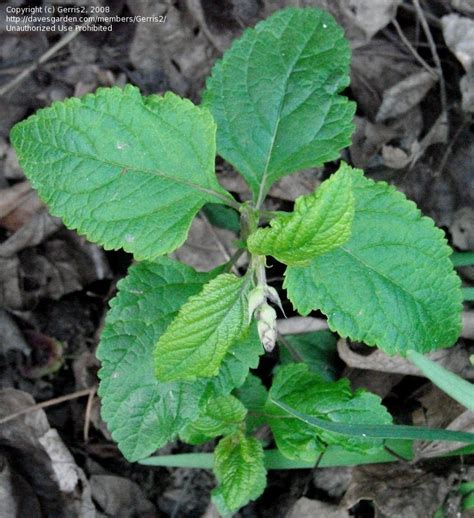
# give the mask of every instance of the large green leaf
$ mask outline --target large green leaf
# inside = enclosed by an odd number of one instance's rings
[[[232,197],[219,186],[214,172],[215,150],[215,124],[210,113],[171,93],[161,96],[142,97],[138,89],[129,85],[122,90],[118,88],[100,88],[95,94],[58,102],[16,125],[11,132],[11,140],[25,173],[53,214],[61,217],[67,225],[108,249],[122,248],[133,253],[137,259],[152,259],[175,249],[184,242],[194,216],[206,202],[232,202]]]
[[[306,267],[288,267],[285,274],[285,286],[288,296],[299,313],[305,315],[315,308],[327,315],[330,328],[343,336],[377,346],[389,354],[404,354],[410,349],[425,352],[452,345],[459,335],[461,323],[460,317],[462,297],[459,280],[449,258],[451,250],[447,245],[442,231],[435,227],[431,218],[423,217],[413,202],[407,200],[404,195],[383,182],[374,182],[365,178],[360,170],[354,170],[353,186],[356,208],[351,237],[345,244],[315,259]]]
[[[343,162],[338,171],[327,180],[312,194],[300,197],[296,200],[293,212],[280,215],[270,221],[270,227],[259,229],[249,236],[247,243],[249,250],[253,253],[259,255],[271,255],[283,263],[289,265],[306,265],[310,260],[331,250],[343,244],[349,239],[354,215],[354,201],[351,187],[353,170]]]
[[[215,65],[203,96],[204,104],[210,108],[218,125],[217,144],[219,154],[231,163],[245,178],[259,204],[275,180],[300,169],[319,165],[338,156],[340,149],[348,145],[353,128],[352,119],[356,105],[337,94],[349,84],[349,70],[350,50],[342,30],[330,15],[318,9],[283,9],[243,34],[225,54],[223,60]]]
[[[266,485],[266,470],[264,466],[264,458],[262,444],[256,438],[246,436],[242,433],[238,433],[231,436],[227,436],[220,441],[214,452],[214,472],[220,485],[212,493],[213,499],[222,515],[234,512],[244,505],[260,496]]]
[[[162,381],[183,380],[214,376],[219,370],[222,361],[229,348],[244,332],[248,328],[247,299],[246,295],[250,289],[250,277],[238,277],[232,274],[221,274],[204,286],[199,294],[190,298],[180,309],[178,314],[157,343],[154,355],[156,376]]]
[[[224,435],[229,435],[238,432],[247,414],[245,406],[235,397],[231,395],[227,395],[211,398],[206,403],[200,416],[195,420],[187,425],[180,433],[180,437],[185,443],[196,445],[201,444],[213,438]]]
[[[382,440],[360,437],[348,437],[322,429],[316,430],[311,426],[295,418],[288,418],[287,412],[275,404],[272,400],[278,400],[306,415],[317,417],[325,421],[348,424],[391,424],[391,416],[382,405],[378,396],[358,389],[354,394],[350,388],[348,380],[342,379],[336,382],[329,382],[309,371],[305,364],[292,364],[280,368],[273,382],[265,412],[270,415],[269,422],[279,450],[288,458],[311,461],[316,459],[325,449],[327,445],[339,445],[350,451],[369,451],[382,446]]]
[[[118,283],[119,293],[112,301],[97,354],[101,362],[99,395],[102,399],[102,415],[124,455],[132,461],[146,457],[177,435],[187,423],[197,418],[201,411],[201,406],[213,395],[226,394],[243,383],[250,367],[255,368],[258,364],[261,347],[255,330],[233,346],[223,360],[218,377],[194,382],[159,382],[154,375],[153,350],[156,342],[189,297],[198,293],[211,275],[196,272],[183,264],[164,258],[152,263],[141,263],[130,268],[128,277]]]

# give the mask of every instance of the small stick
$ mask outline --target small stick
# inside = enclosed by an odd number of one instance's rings
[[[403,32],[397,20],[393,18],[392,23],[396,30],[398,35],[404,44],[408,49],[416,60],[435,78],[438,79],[438,75],[429,65],[419,54],[415,48],[411,43]]]
[[[85,417],[83,433],[84,442],[88,442],[89,438],[89,434],[91,417],[92,407],[94,399],[96,392],[96,385],[90,391],[88,398],[86,407],[85,412]]]
[[[437,72],[439,77],[440,85],[440,96],[442,112],[447,114],[447,98],[446,87],[442,68],[440,59],[426,17],[420,5],[419,0],[412,0],[426,37],[430,48],[433,59],[435,63]]]
[[[42,54],[38,60],[24,70],[10,81],[0,88],[0,97],[6,94],[25,79],[40,65],[49,60],[52,56],[78,36],[81,32],[79,29],[72,32],[69,32],[65,35],[55,44],[49,48],[46,52]]]
[[[52,406],[62,403],[66,401],[86,396],[89,396],[91,392],[95,394],[96,388],[95,386],[92,388],[85,389],[66,395],[62,396],[40,403],[36,404],[4,417],[0,419],[0,425],[4,424],[21,416],[37,410],[43,409]]]

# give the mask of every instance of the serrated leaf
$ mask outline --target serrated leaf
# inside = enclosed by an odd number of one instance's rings
[[[231,395],[213,397],[206,403],[204,409],[199,417],[195,420],[187,425],[180,433],[180,439],[189,444],[198,445],[218,436],[229,435],[238,432],[241,425],[247,415],[247,411],[243,404],[235,397]]]
[[[348,379],[342,379],[336,382],[328,382],[315,373],[310,372],[306,364],[291,364],[280,368],[274,378],[265,412],[270,415],[269,422],[278,448],[282,454],[291,459],[315,461],[328,445],[339,445],[350,451],[369,452],[382,446],[382,440],[359,437],[350,437],[323,430],[318,430],[298,419],[288,418],[288,414],[274,403],[272,399],[279,400],[302,413],[335,423],[354,424],[391,424],[392,420],[390,415],[382,405],[379,396],[360,390],[352,393]]]
[[[356,206],[351,238],[343,245],[315,259],[306,267],[287,267],[284,285],[295,308],[304,316],[316,308],[327,315],[330,328],[342,336],[377,346],[389,354],[404,354],[410,349],[425,352],[452,345],[459,335],[461,323],[460,317],[462,297],[459,280],[449,258],[452,250],[447,246],[443,231],[435,227],[432,219],[422,216],[413,202],[384,182],[374,182],[364,177],[361,170],[354,170],[357,174],[353,178],[353,190]]]
[[[301,169],[320,165],[337,157],[340,149],[348,145],[353,129],[352,119],[356,105],[337,94],[349,84],[350,50],[342,30],[330,15],[316,9],[289,9],[281,10],[252,29],[248,29],[226,52],[223,59],[215,65],[203,96],[204,104],[210,108],[218,125],[217,144],[219,154],[228,161],[243,175],[254,194],[255,199],[260,203],[274,181],[290,173]]]
[[[264,460],[262,444],[256,438],[245,436],[242,432],[225,438],[220,441],[214,452],[214,473],[220,485],[212,491],[213,501],[222,509],[221,501],[224,505],[224,511],[234,512],[249,502],[259,497],[265,488],[266,484],[266,470],[264,466]]]
[[[204,286],[200,293],[190,298],[181,308],[178,314],[157,342],[154,354],[156,376],[162,381],[183,380],[214,376],[219,370],[222,360],[230,346],[242,335],[248,326],[246,294],[250,289],[250,281],[248,277],[238,277],[232,274],[221,274]]]
[[[336,364],[339,360],[337,352],[337,338],[332,332],[325,330],[313,332],[290,335],[284,335],[285,346],[280,348],[280,360],[283,365],[287,365],[296,361],[305,363],[309,367],[311,371],[319,375],[328,381],[333,381],[336,377]]]
[[[186,424],[198,417],[202,406],[210,397],[228,393],[243,383],[250,367],[256,368],[261,348],[255,329],[232,347],[223,360],[218,377],[194,382],[177,382],[161,383],[154,377],[153,350],[156,342],[190,296],[199,293],[212,274],[198,273],[184,265],[166,258],[161,258],[155,262],[139,264],[131,267],[128,276],[118,283],[119,293],[111,302],[97,355],[101,362],[99,394],[102,400],[102,415],[124,455],[131,461],[144,458],[176,436]]]
[[[218,183],[214,172],[215,150],[215,124],[210,113],[171,93],[161,97],[154,95],[144,98],[136,87],[129,85],[122,90],[118,88],[100,88],[96,93],[55,103],[16,125],[11,132],[11,140],[26,175],[54,215],[61,217],[65,224],[108,249],[122,248],[134,254],[137,259],[151,259],[176,249],[184,242],[193,218],[206,202],[221,203],[233,198]]]
[[[278,216],[270,221],[270,227],[259,229],[248,237],[247,243],[249,251],[258,255],[271,255],[284,264],[295,266],[308,264],[310,260],[327,252],[345,243],[350,238],[352,222],[354,217],[354,201],[352,191],[352,178],[353,170],[346,164],[342,163],[338,171],[327,180],[311,195],[298,197],[293,212]]]
[[[264,411],[264,407],[267,401],[268,393],[261,380],[256,376],[250,373],[243,384],[233,392],[236,396],[243,404],[249,412],[246,421],[247,427],[247,431],[250,432],[257,427],[265,423]]]

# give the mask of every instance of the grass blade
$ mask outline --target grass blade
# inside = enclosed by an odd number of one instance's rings
[[[454,266],[457,267],[465,266],[474,265],[474,251],[469,251],[467,252],[454,252],[451,256],[451,260]]]
[[[474,443],[474,434],[471,433],[411,426],[399,425],[362,425],[337,423],[331,422],[315,417],[306,415],[278,400],[272,399],[275,404],[287,412],[287,413],[313,427],[348,436],[373,438],[382,439],[403,439],[433,441],[437,440],[446,441],[451,441],[467,443]]]
[[[437,386],[447,394],[470,410],[474,411],[474,385],[464,379],[440,366],[440,365],[432,361],[420,354],[414,351],[409,351],[406,356],[415,366],[419,368],[421,372]]]

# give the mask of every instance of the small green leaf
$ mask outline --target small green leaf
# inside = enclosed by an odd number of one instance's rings
[[[256,368],[262,350],[254,325],[248,334],[232,346],[223,361],[218,376],[200,381],[160,383],[154,375],[153,360],[153,350],[156,342],[189,297],[200,292],[204,283],[209,280],[210,274],[198,273],[184,265],[166,258],[161,258],[153,263],[141,263],[130,268],[128,276],[118,283],[119,293],[111,302],[97,355],[101,362],[99,394],[102,400],[102,415],[119,447],[128,460],[133,461],[146,457],[175,437],[189,422],[197,418],[201,411],[201,407],[210,397],[226,394],[243,383],[248,374],[249,367]]]
[[[349,144],[353,128],[352,119],[356,105],[337,94],[349,84],[349,72],[350,50],[342,30],[330,15],[317,9],[290,9],[281,10],[252,29],[247,29],[225,54],[223,59],[215,65],[203,96],[204,104],[210,108],[218,125],[217,142],[219,154],[233,165],[246,179],[258,203],[262,201],[273,182],[291,172],[319,165],[338,156],[340,150]]]
[[[215,203],[207,203],[202,209],[205,215],[214,226],[232,231],[237,234],[240,232],[240,220],[239,213],[234,209],[230,207]]]
[[[256,438],[245,436],[242,432],[223,438],[219,443],[214,452],[214,473],[220,485],[212,493],[213,500],[220,509],[226,514],[237,511],[241,507],[260,496],[264,491],[266,484],[266,470],[264,466],[264,458],[262,445]]]
[[[247,424],[247,431],[250,432],[255,428],[265,423],[264,408],[268,397],[268,393],[261,380],[256,376],[252,374],[249,374],[246,380],[239,388],[235,389],[234,393],[238,399],[242,402],[249,412],[246,422]]]
[[[414,351],[408,351],[407,357],[415,366],[419,368],[424,375],[443,391],[468,409],[474,412],[474,385],[461,377],[449,371],[437,363]]]
[[[201,415],[195,420],[187,425],[180,433],[180,438],[188,444],[199,445],[213,438],[224,435],[229,435],[238,432],[241,425],[247,415],[247,411],[243,404],[235,397],[231,395],[213,397],[207,402]]]
[[[184,380],[215,376],[219,370],[222,360],[229,348],[243,333],[248,325],[246,294],[250,288],[249,277],[237,277],[232,274],[221,274],[207,284],[199,294],[192,297],[182,306],[178,314],[157,343],[154,355],[156,376],[161,381]]]
[[[273,383],[265,411],[271,415],[269,422],[277,445],[282,454],[292,459],[315,461],[328,445],[339,445],[350,451],[371,451],[382,446],[382,440],[359,437],[347,437],[322,429],[318,430],[297,419],[289,418],[285,410],[273,403],[272,399],[279,400],[302,413],[335,423],[354,424],[389,424],[393,420],[376,395],[360,390],[353,393],[350,388],[348,380],[342,379],[336,382],[327,382],[319,376],[309,371],[305,364],[293,364],[279,368]]]
[[[343,162],[338,171],[327,180],[311,195],[298,197],[293,212],[281,215],[270,221],[270,227],[258,230],[249,236],[247,243],[249,251],[258,255],[271,255],[284,264],[295,266],[308,264],[310,260],[327,252],[343,244],[349,239],[354,215],[354,201],[352,193],[352,178],[353,170]]]
[[[339,358],[337,352],[337,338],[332,332],[325,330],[313,332],[291,335],[284,335],[285,346],[280,347],[280,362],[285,365],[296,362],[303,362],[308,365],[309,369],[313,372],[319,375],[328,381],[334,381],[336,377],[336,370],[335,365]]]
[[[205,202],[224,203],[236,203],[218,183],[214,172],[216,127],[210,112],[170,93],[162,97],[154,95],[144,98],[136,87],[128,85],[122,90],[116,87],[98,89],[96,93],[55,103],[16,125],[11,132],[11,140],[26,175],[54,215],[61,217],[66,225],[109,249],[122,248],[134,254],[137,259],[152,259],[178,248],[185,240],[193,218]]]
[[[315,259],[306,267],[287,267],[284,286],[293,305],[303,316],[314,310],[320,310],[327,316],[330,328],[345,337],[379,347],[389,354],[404,354],[410,349],[425,352],[452,345],[459,335],[461,324],[462,295],[460,289],[460,281],[449,258],[452,250],[447,246],[443,231],[435,227],[432,219],[422,216],[413,202],[384,182],[377,182],[364,178],[362,171],[356,169],[353,178],[353,190],[356,207],[351,237],[345,244]]]

